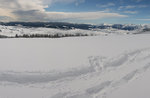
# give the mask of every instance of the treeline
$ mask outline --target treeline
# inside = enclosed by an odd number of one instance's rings
[[[144,32],[150,31],[150,28],[147,28],[143,29],[143,33]]]
[[[0,38],[8,38],[8,37],[4,35],[0,35]]]
[[[62,34],[64,35],[60,34],[26,34],[20,35],[16,34],[15,36],[10,36],[0,35],[0,38],[57,38],[70,37],[77,37],[90,36],[96,36],[93,34],[85,34],[78,33],[74,34]]]
[[[60,34],[52,34],[54,35],[50,34],[26,34],[20,35],[16,34],[14,38],[56,38],[69,37],[74,37],[87,36],[95,36],[93,34],[87,35],[89,34],[82,34],[79,33],[75,34],[62,34],[64,35]],[[11,36],[11,38],[12,38],[12,37]]]

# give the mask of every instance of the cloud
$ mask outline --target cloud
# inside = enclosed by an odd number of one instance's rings
[[[144,1],[142,0],[134,0],[132,1],[139,2]]]
[[[16,16],[17,15],[19,18],[19,20],[26,21],[56,21],[71,20],[75,20],[73,19],[80,20],[92,20],[106,18],[119,18],[128,17],[125,15],[121,15],[117,13],[113,13],[99,12],[78,12],[74,13],[70,12],[48,12],[35,10],[31,10],[29,11],[18,11],[14,12]]]
[[[119,18],[126,17],[128,16],[117,14],[119,13],[108,13],[100,11],[98,12],[82,12],[72,13],[68,13],[54,12],[49,12],[48,14],[52,16],[49,18],[53,18],[54,20],[54,18],[59,19],[77,19],[88,20],[92,20],[104,18],[117,18],[118,17]],[[59,16],[57,18],[53,16]]]
[[[137,14],[139,12],[137,11],[124,11],[124,13],[131,14]]]
[[[8,20],[6,22],[12,21],[11,20],[11,18],[6,16],[0,16],[0,20],[3,21]]]
[[[85,2],[85,0],[80,0],[74,4],[77,6],[80,4]]]
[[[130,5],[126,6],[121,6],[117,9],[119,10],[126,9],[130,9],[141,8],[145,8],[149,6],[146,5]]]
[[[104,5],[100,4],[95,5],[98,7],[111,7],[116,5],[113,3],[109,3],[107,4],[102,4]]]
[[[52,5],[53,4],[62,3],[66,4],[75,3],[73,4],[78,5],[85,2],[85,0],[43,0],[44,4]]]
[[[137,20],[146,21],[150,21],[150,19],[135,19]]]
[[[67,3],[75,3],[77,2],[82,3],[85,1],[77,0],[0,0],[0,19],[2,21],[37,21],[55,21],[78,20],[92,20],[106,18],[120,18],[127,17],[126,15],[122,15],[118,13],[111,13],[103,11],[91,12],[56,12],[50,12],[45,10],[45,8],[47,8],[53,4],[58,3],[62,3],[60,2]]]

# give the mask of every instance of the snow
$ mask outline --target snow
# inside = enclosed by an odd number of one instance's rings
[[[98,29],[86,30],[78,29],[74,28],[76,29],[67,30],[48,28],[41,28],[43,27],[36,28],[32,27],[32,28],[20,26],[4,26],[0,25],[0,35],[1,35],[9,37],[15,37],[17,33],[18,36],[22,36],[24,34],[30,35],[35,34],[44,34],[55,35],[53,34],[63,35],[68,34],[73,35],[77,35],[79,34],[92,36],[95,35],[116,35],[120,34],[118,35],[135,34],[133,33],[137,34],[140,34],[141,32],[143,33],[142,31],[144,27],[142,28],[131,31],[125,30],[116,29],[110,28],[104,29],[100,29],[96,28]]]
[[[148,34],[141,34],[133,35],[127,34],[123,35],[111,34],[108,36],[98,36],[80,37],[76,37],[52,39],[37,38],[29,39],[19,38],[7,39],[0,39],[0,90],[0,98],[149,98],[149,93],[148,93],[150,89],[149,84],[150,79],[148,78],[150,74],[150,35]]]
[[[109,94],[107,98],[149,98],[150,95],[149,90],[150,92],[150,87],[149,85],[150,81],[149,74],[150,76],[150,71],[145,72],[140,78],[139,78],[129,84],[125,85],[122,87],[113,92],[111,93],[113,94]]]
[[[95,35],[105,35],[105,32],[98,31],[84,30],[79,29],[65,30],[58,29],[48,28],[29,28],[25,27],[13,26],[4,26],[0,25],[0,31],[1,29],[0,35],[4,35],[9,37],[13,37],[17,35],[15,34],[19,35],[28,34],[28,35],[33,34],[48,34],[52,35],[57,34],[63,35],[68,34],[76,35],[77,34],[85,34],[92,35],[90,34]]]

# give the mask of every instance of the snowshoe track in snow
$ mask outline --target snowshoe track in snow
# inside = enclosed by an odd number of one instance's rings
[[[5,71],[1,71],[0,74],[0,85],[9,85],[7,84],[22,86],[26,86],[30,87],[41,88],[50,90],[50,93],[53,92],[49,98],[107,98],[107,94],[112,92],[115,89],[117,89],[123,85],[128,83],[134,80],[140,76],[150,68],[150,48],[145,48],[147,49],[141,49],[129,52],[125,52],[117,56],[108,58],[106,57],[96,56],[92,56],[88,58],[89,63],[87,67],[79,68],[66,71],[62,72],[25,72]]]

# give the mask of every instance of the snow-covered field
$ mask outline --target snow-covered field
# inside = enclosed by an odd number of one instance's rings
[[[150,85],[149,87],[150,80],[150,43],[150,34],[140,34],[138,35],[116,35],[102,36],[80,37],[63,38],[55,39],[35,39],[37,38],[29,39],[0,39],[0,98],[150,98]]]

